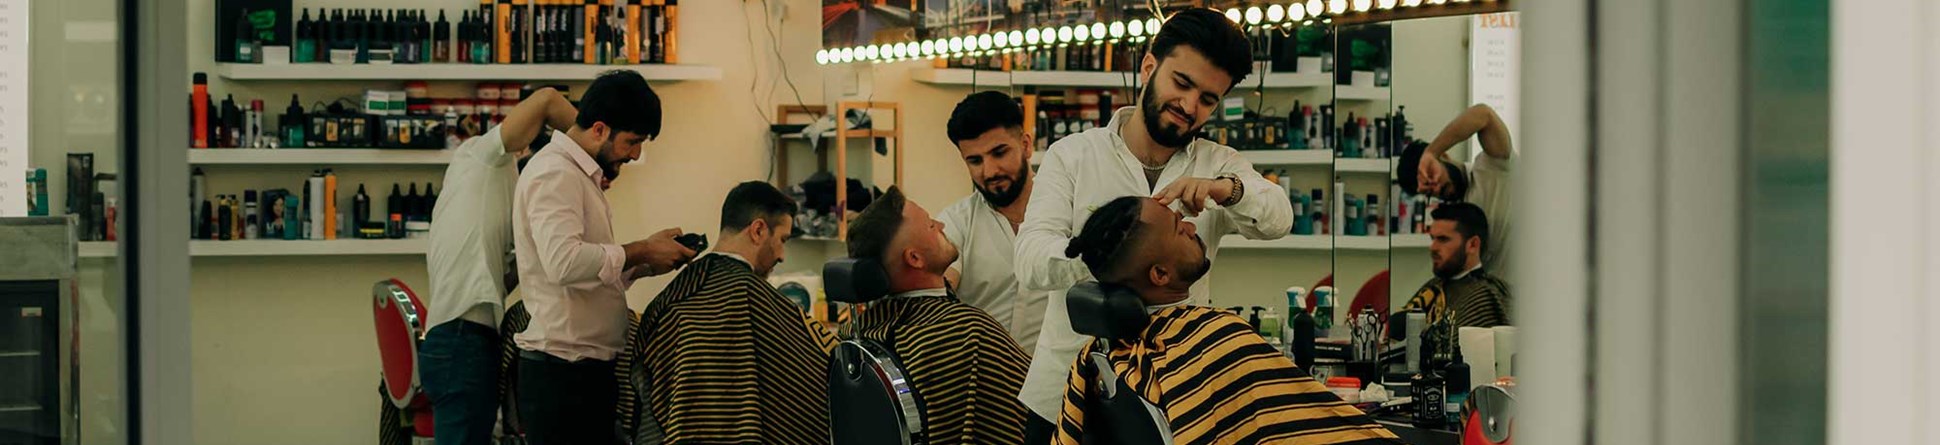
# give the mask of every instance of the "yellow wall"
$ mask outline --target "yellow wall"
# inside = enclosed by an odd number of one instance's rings
[[[195,438],[201,444],[282,443],[369,443],[375,436],[377,363],[367,303],[371,282],[395,276],[426,291],[422,259],[408,256],[195,258],[192,271]],[[760,21],[770,7],[759,2],[691,2],[682,5],[683,62],[722,67],[722,80],[654,84],[666,105],[666,134],[649,145],[642,163],[629,166],[609,196],[619,238],[639,238],[671,225],[714,236],[719,200],[735,182],[764,178],[770,167],[766,119],[777,104],[795,103]],[[819,2],[788,0],[779,51],[804,102],[819,103],[841,97],[901,102],[905,115],[906,190],[914,201],[936,210],[971,192],[962,165],[943,133],[943,121],[967,87],[941,87],[909,81],[909,72],[927,63],[818,67],[812,60],[819,43]],[[1287,286],[1307,287],[1329,273],[1334,260],[1327,252],[1223,251],[1214,271],[1215,306],[1282,306]],[[225,82],[217,77],[210,88],[217,97],[264,98],[271,110],[280,110],[294,91],[308,104],[326,98],[354,95],[369,84],[342,82]],[[296,185],[310,168],[293,166],[207,167],[211,195]],[[442,168],[399,166],[337,168],[347,197],[358,183],[368,183],[378,211],[392,181],[438,182]],[[202,11],[190,16],[190,66],[202,72],[212,68],[213,23]],[[821,260],[842,250],[838,244],[804,241],[791,244],[784,271],[818,270]],[[101,298],[111,262],[91,259],[83,296],[118,312],[117,298]],[[118,330],[107,328],[84,335],[91,363],[113,363]],[[88,443],[115,443],[120,427],[112,418],[86,416]],[[381,8],[395,3],[378,0],[297,1],[297,7]],[[629,294],[630,306],[638,310],[664,285],[665,278],[641,281]],[[1320,171],[1295,172],[1301,188],[1319,187],[1327,181]],[[36,150],[35,161],[56,170],[61,151]],[[1378,254],[1355,254],[1340,260],[1345,265],[1383,261]],[[462,8],[474,3],[460,0],[435,0],[411,5]],[[92,367],[83,379],[112,382],[109,367]],[[433,86],[448,96],[470,91],[468,82]],[[44,131],[35,134],[37,146],[82,144],[71,138],[42,144]],[[189,11],[213,10],[213,0],[191,0]],[[36,119],[47,119],[43,99],[36,95]],[[880,184],[889,180],[883,175],[857,174]],[[87,143],[111,147],[111,135]],[[796,144],[795,160],[808,152]],[[92,318],[90,326],[111,322]]]

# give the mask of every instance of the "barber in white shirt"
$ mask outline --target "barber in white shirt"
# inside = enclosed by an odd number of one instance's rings
[[[436,440],[443,445],[490,445],[499,407],[499,363],[502,348],[498,326],[507,292],[516,285],[515,274],[508,274],[508,256],[512,249],[512,197],[519,172],[515,164],[548,128],[570,128],[578,112],[565,96],[552,89],[543,88],[526,95],[526,99],[508,113],[502,124],[459,145],[445,173],[442,188],[446,194],[435,204],[427,258],[429,285],[427,319],[430,327],[419,348],[420,375],[433,406]]]
[[[947,274],[962,301],[983,310],[1005,327],[1022,350],[1028,354],[1033,351],[1042,323],[1049,292],[1024,289],[1017,283],[1014,264],[1017,227],[1023,222],[1033,183],[1030,162],[1032,136],[1023,129],[1023,112],[1015,100],[1002,92],[986,91],[970,95],[957,104],[947,124],[947,133],[962,157],[976,192],[937,213],[936,220],[944,222],[945,237],[963,253]]]
[[[1072,331],[1064,302],[1064,290],[1090,276],[1083,262],[1063,255],[1070,240],[1096,207],[1121,196],[1151,196],[1188,214],[1206,245],[1206,256],[1214,258],[1223,235],[1238,233],[1250,239],[1277,239],[1291,232],[1292,210],[1285,190],[1264,178],[1234,149],[1195,137],[1231,88],[1252,71],[1250,43],[1240,29],[1223,15],[1209,9],[1197,8],[1176,12],[1153,37],[1139,70],[1145,85],[1135,106],[1117,110],[1106,127],[1089,130],[1055,142],[1045,155],[1017,241],[1016,275],[1026,288],[1051,291],[1031,366],[1020,399],[1044,422],[1030,431],[1029,441],[1048,436],[1050,421],[1058,416],[1069,372],[1081,346],[1090,340]],[[1205,305],[1210,279],[1202,279],[1191,288],[1191,303]]]
[[[619,70],[600,75],[583,94],[577,119],[569,130],[554,134],[553,142],[532,158],[518,180],[513,204],[515,257],[525,302],[531,313],[530,327],[513,338],[521,350],[518,372],[519,410],[530,444],[541,445],[617,444],[614,413],[618,395],[614,358],[624,346],[628,322],[625,291],[635,279],[670,272],[697,254],[672,240],[681,232],[676,228],[662,231],[647,239],[621,245],[614,240],[610,212],[600,184],[606,173],[640,157],[643,142],[659,134],[661,119],[660,100],[637,71]]]

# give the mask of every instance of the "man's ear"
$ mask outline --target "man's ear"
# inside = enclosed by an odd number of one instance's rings
[[[754,244],[759,245],[760,241],[764,241],[772,235],[772,230],[768,225],[765,219],[757,217],[745,230]]]
[[[1481,249],[1482,240],[1480,236],[1466,236],[1464,242],[1464,249],[1480,253]]]
[[[1168,285],[1174,280],[1175,276],[1170,266],[1161,264],[1153,264],[1148,269],[1147,273],[1149,282],[1155,287],[1162,288]]]
[[[916,249],[912,247],[904,247],[901,252],[901,257],[903,265],[910,270],[922,270],[925,261],[920,252]]]
[[[1143,78],[1148,84],[1152,81],[1152,77],[1158,64],[1158,60],[1151,52],[1146,52],[1142,58],[1139,70],[1139,77]]]

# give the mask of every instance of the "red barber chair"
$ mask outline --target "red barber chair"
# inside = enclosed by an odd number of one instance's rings
[[[1465,424],[1463,428],[1463,445],[1513,445],[1512,434],[1516,412],[1516,402],[1511,386],[1498,384],[1478,387],[1474,389],[1466,403]]]
[[[401,411],[415,438],[433,438],[433,419],[430,401],[423,391],[419,377],[417,348],[426,330],[425,307],[419,298],[398,279],[387,279],[376,283],[373,288],[373,313],[381,362],[384,395],[393,406]],[[396,425],[381,425],[381,430],[398,427]]]
[[[1388,320],[1389,313],[1390,274],[1388,270],[1383,270],[1372,277],[1361,286],[1349,306],[1349,314],[1358,314],[1365,308],[1372,308],[1377,314],[1377,320]]]

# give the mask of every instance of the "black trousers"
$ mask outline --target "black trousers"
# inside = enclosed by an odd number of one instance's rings
[[[611,361],[585,360],[570,362],[535,351],[521,351],[517,383],[519,392],[518,409],[526,430],[528,443],[535,445],[605,445],[618,443],[615,414],[618,392],[615,379],[615,364]]]
[[[1056,425],[1038,416],[1033,412],[1026,409],[1025,420],[1025,443],[1032,445],[1047,445],[1052,443],[1054,438]]]

